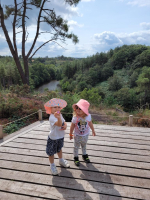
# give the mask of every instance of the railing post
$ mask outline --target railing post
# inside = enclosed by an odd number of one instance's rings
[[[133,115],[129,115],[129,126],[132,126],[133,124]]]
[[[0,139],[3,139],[3,128],[1,124],[0,127]]]
[[[41,108],[38,112],[39,117],[39,121],[42,121],[42,112]]]

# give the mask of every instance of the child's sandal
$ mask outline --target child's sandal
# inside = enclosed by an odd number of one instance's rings
[[[76,166],[79,166],[80,165],[80,161],[79,161],[78,157],[74,157],[74,162]]]
[[[88,154],[84,155],[82,155],[83,160],[87,163],[90,163],[90,159],[88,158]]]

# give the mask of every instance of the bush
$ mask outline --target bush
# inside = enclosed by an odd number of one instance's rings
[[[98,93],[98,89],[97,88],[93,88],[88,90],[86,87],[80,94],[80,96],[82,99],[86,99],[88,101],[92,104],[96,106],[100,104],[101,100],[101,97]]]
[[[149,127],[150,129],[150,118],[148,118],[148,117],[141,114],[138,114],[138,116],[139,118],[134,120],[134,123],[139,126],[145,127]]]

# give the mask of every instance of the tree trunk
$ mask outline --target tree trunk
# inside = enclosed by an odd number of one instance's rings
[[[17,67],[22,80],[23,84],[28,84],[29,86],[29,78],[27,77],[25,77],[29,74],[27,69],[27,73],[26,73],[27,75],[25,76],[25,74],[22,68],[19,58],[15,51],[11,41],[7,30],[4,22],[4,17],[3,10],[0,4],[0,10],[1,20],[0,18],[1,22],[1,26],[3,30],[6,40],[10,50],[15,62]],[[28,63],[26,66],[28,67]]]

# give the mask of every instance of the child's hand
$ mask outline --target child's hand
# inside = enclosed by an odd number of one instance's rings
[[[73,138],[73,134],[69,134],[70,136],[70,140],[74,139]]]
[[[56,111],[54,114],[54,116],[58,119],[60,116],[60,111]]]
[[[66,122],[65,124],[64,122],[61,127],[61,130],[66,130],[67,126]]]
[[[96,135],[95,131],[92,131],[92,135],[95,136],[96,136]]]

